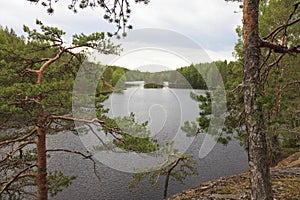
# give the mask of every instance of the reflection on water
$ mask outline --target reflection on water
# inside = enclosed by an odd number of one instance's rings
[[[151,136],[158,138],[161,142],[172,140],[176,140],[181,152],[192,154],[197,158],[199,150],[203,140],[203,135],[193,138],[186,138],[184,133],[180,128],[186,120],[195,120],[199,113],[197,102],[193,101],[189,96],[191,90],[185,89],[144,89],[141,87],[131,87],[121,93],[113,93],[105,103],[106,107],[110,108],[109,115],[114,117],[128,115],[133,111],[138,122],[149,121],[149,128],[151,131]],[[141,182],[140,193],[136,194],[130,193],[127,187],[131,178],[131,174],[114,170],[98,162],[97,171],[101,178],[99,181],[93,173],[93,165],[89,160],[85,160],[77,155],[73,155],[62,153],[52,155],[49,161],[49,167],[51,170],[60,169],[67,175],[76,175],[77,178],[70,187],[52,199],[67,199],[96,199],[94,200],[103,199],[162,199],[163,189],[163,181],[159,182],[158,188],[152,189],[146,181]],[[245,152],[238,142],[233,140],[226,147],[218,143],[205,159],[198,159],[199,176],[187,178],[185,186],[171,180],[169,188],[169,196],[188,188],[194,187],[201,182],[245,171],[247,168],[247,156]],[[50,138],[48,145],[52,147],[63,147],[80,151],[86,151],[79,138],[71,133],[64,132]],[[203,91],[195,91],[198,93],[203,93]]]

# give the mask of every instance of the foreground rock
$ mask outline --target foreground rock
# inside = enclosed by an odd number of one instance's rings
[[[250,194],[249,173],[244,173],[238,175],[222,178],[204,183],[192,189],[184,191],[181,193],[173,196],[169,199],[176,200],[237,200],[250,199]],[[271,169],[272,187],[274,195],[274,200],[300,200],[300,152],[298,152],[280,162],[277,167]]]

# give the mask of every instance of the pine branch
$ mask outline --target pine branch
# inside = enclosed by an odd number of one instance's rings
[[[56,120],[64,120],[77,122],[90,123],[99,123],[100,125],[104,125],[105,123],[104,121],[100,120],[97,118],[95,118],[91,120],[89,120],[77,118],[66,116],[59,116],[53,115],[49,117],[49,119]]]
[[[113,23],[116,27],[116,31],[113,32],[115,33],[109,33],[109,36],[118,35],[119,31],[123,28],[123,35],[125,35],[125,30],[128,29],[128,30],[132,29],[132,26],[128,23],[130,16],[131,12],[130,5],[128,0],[87,0],[83,1],[77,0],[69,0],[70,4],[67,7],[75,13],[79,12],[77,8],[84,9],[88,7],[95,8],[99,7],[104,11],[104,15],[103,18],[109,22],[107,23]],[[40,2],[43,6],[47,8],[47,12],[50,14],[54,14],[54,8],[53,10],[52,3],[57,3],[57,0],[39,1],[41,0],[27,0],[27,1],[36,3],[36,4]],[[143,3],[146,5],[151,1],[149,0],[135,0],[135,3]]]
[[[272,42],[265,40],[261,40],[260,48],[261,47],[268,48],[273,50],[276,53],[300,53],[300,45],[287,47],[280,44],[276,44]]]
[[[75,118],[67,116],[55,116],[53,115],[49,117],[50,119],[57,120],[57,119],[62,120],[72,121],[76,122],[91,123],[98,123],[103,126],[106,125],[106,122],[103,121],[98,119],[99,118],[95,118],[91,120],[81,119],[79,118]],[[114,134],[116,133],[121,134],[120,130],[118,128],[110,127],[109,130],[109,132],[115,139],[124,144],[124,141],[119,138]]]
[[[61,48],[61,51],[54,57],[45,62],[37,72],[38,78],[38,84],[42,84],[43,82],[43,76],[45,69],[60,58],[65,51],[65,49],[63,48]]]
[[[60,45],[60,50],[54,57],[45,59],[42,61],[47,61],[39,68],[41,69],[36,70],[28,68],[27,68],[19,74],[22,78],[25,74],[29,73],[33,73],[37,74],[38,78],[37,84],[42,84],[43,82],[43,77],[45,69],[60,58],[62,55],[62,54],[66,52],[66,49],[61,46]]]
[[[80,155],[86,159],[91,159],[92,155],[86,155],[81,152],[77,151],[70,150],[66,149],[49,149],[45,151],[50,152],[64,152],[76,154]]]
[[[1,189],[0,191],[0,195],[4,193],[3,192],[7,189],[8,189],[9,186],[18,179],[26,177],[31,177],[36,175],[30,174],[23,174],[23,173],[32,168],[37,166],[38,165],[34,164],[32,165],[31,165],[28,167],[22,170],[11,179],[5,184],[4,185]]]
[[[182,157],[178,157],[180,158],[177,158],[167,171],[167,172],[165,180],[164,191],[164,199],[168,198],[167,197],[167,193],[169,182],[170,175],[172,171],[179,163],[179,162],[184,160],[187,158]]]
[[[261,70],[266,64],[271,56],[272,55],[272,51],[273,50],[269,49],[268,53],[262,64],[261,64],[259,69]]]
[[[88,159],[92,161],[93,163],[93,167],[94,173],[98,179],[99,180],[101,180],[100,176],[97,174],[96,165],[96,161],[92,158],[92,154],[88,155],[85,155],[84,153],[77,151],[65,149],[49,149],[45,151],[50,152],[63,152],[75,154],[82,156],[84,159]]]
[[[0,142],[0,146],[5,145],[16,142],[19,142],[24,140],[33,135],[37,130],[37,128],[35,128],[26,135],[23,136],[15,139],[7,140]]]
[[[272,31],[266,36],[262,38],[262,40],[266,40],[270,38],[270,37],[274,37],[281,31],[287,28],[288,27],[293,25],[299,22],[300,22],[300,18],[298,18],[286,24],[281,25],[276,28]]]
[[[102,144],[105,148],[115,152],[115,150],[108,146],[101,138],[93,129],[88,123],[87,125],[95,136],[96,138],[97,136],[97,138]]]
[[[287,83],[287,84],[283,86],[283,90],[284,89],[289,86],[292,85],[300,84],[300,80],[295,80],[295,81]]]
[[[276,65],[280,64],[279,63],[283,58],[286,54],[281,54],[274,62],[265,67],[265,69],[260,78],[260,80],[265,81],[266,81],[269,75],[270,70]]]
[[[8,153],[7,152],[7,156],[1,160],[0,159],[0,163],[2,163],[9,159],[10,158],[18,151],[22,149],[26,146],[30,144],[36,144],[36,141],[32,140],[31,141],[23,142],[15,149],[14,149]]]
[[[236,93],[239,89],[243,88],[243,83],[239,83],[241,84],[238,84],[235,88],[230,91],[232,93]]]

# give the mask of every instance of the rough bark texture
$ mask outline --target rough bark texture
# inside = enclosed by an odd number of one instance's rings
[[[38,135],[37,145],[38,161],[38,169],[37,178],[38,196],[38,200],[47,200],[48,198],[47,176],[47,166],[46,147],[46,129],[45,131],[46,118],[45,113],[43,108],[42,107],[38,121],[38,131],[37,129]]]
[[[38,136],[38,140],[36,141],[37,145],[38,163],[37,181],[38,195],[38,200],[47,200],[48,198],[47,174],[47,156],[46,154],[47,150],[46,145],[46,133],[47,135],[46,129],[47,117],[46,112],[43,106],[41,106],[41,107],[38,119],[38,130],[37,128]],[[42,85],[43,83],[44,71],[45,73],[46,68],[59,59],[66,50],[67,49],[61,48],[60,52],[54,57],[49,59],[48,61],[43,64],[39,70],[32,70],[28,69],[28,71],[35,73],[38,75],[37,80],[37,84]],[[44,98],[43,94],[39,94],[38,102],[40,103],[42,102]]]
[[[259,69],[260,63],[259,59],[260,55],[260,39],[258,33],[258,20],[259,0],[244,0],[243,14],[244,32],[244,59],[243,82],[244,101],[245,111],[245,118],[249,149],[249,163],[250,171],[251,193],[251,200],[272,200],[272,193],[270,179],[270,174],[267,147],[266,136],[263,128],[264,124],[263,119],[262,106],[259,104],[258,99],[261,95],[262,86],[260,84],[260,73]]]

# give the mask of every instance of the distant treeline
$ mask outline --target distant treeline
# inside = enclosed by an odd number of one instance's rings
[[[102,77],[100,81],[100,91],[109,91],[111,87],[119,89],[125,89],[125,81],[144,81],[146,85],[152,84],[163,85],[163,82],[168,82],[169,87],[176,88],[184,88],[203,89],[207,89],[206,82],[203,77],[209,77],[209,73],[212,73],[213,66],[216,66],[223,78],[226,78],[226,73],[227,61],[215,61],[217,62],[208,63],[194,64],[174,70],[165,71],[159,72],[143,72],[136,70],[129,70],[125,68],[114,66],[109,66],[105,68],[102,66],[104,70]]]

